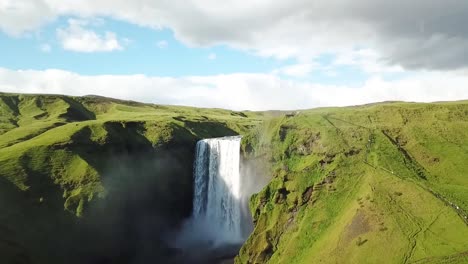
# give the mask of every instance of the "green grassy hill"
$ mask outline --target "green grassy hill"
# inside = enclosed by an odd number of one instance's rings
[[[346,108],[330,108],[302,111],[294,115],[280,117],[270,120],[244,140],[244,146],[252,157],[264,157],[271,165],[272,180],[265,189],[251,199],[251,209],[255,223],[254,231],[236,259],[240,263],[468,263],[468,102],[463,102],[429,104],[390,103]]]
[[[55,95],[30,95],[0,94],[0,254],[2,263],[112,263],[129,263],[140,259],[154,258],[159,259],[171,254],[162,244],[153,242],[167,229],[177,227],[185,217],[190,216],[192,203],[192,168],[195,144],[201,138],[240,134],[260,122],[261,114],[236,112],[216,109],[199,109],[184,107],[149,105],[92,96],[84,97],[70,97]]]
[[[254,231],[235,260],[241,263],[468,263],[468,102],[453,102],[429,104],[389,103],[343,108],[322,108],[291,113],[279,112],[239,112],[217,109],[200,109],[188,107],[151,105],[94,96],[74,97],[55,95],[0,94],[0,263],[146,263],[147,258],[167,264],[177,254],[156,238],[166,235],[163,231],[178,227],[191,212],[192,200],[192,168],[195,143],[201,138],[243,134],[243,158],[265,169],[271,181],[262,191],[252,197],[250,206],[255,224]]]

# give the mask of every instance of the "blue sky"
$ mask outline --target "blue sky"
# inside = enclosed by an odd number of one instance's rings
[[[116,20],[111,18],[96,18],[85,20],[75,17],[60,17],[52,23],[48,24],[35,32],[31,32],[18,36],[11,36],[3,32],[0,33],[0,44],[1,56],[0,67],[18,70],[23,69],[45,70],[50,69],[61,69],[85,75],[111,75],[144,74],[150,76],[180,77],[185,76],[203,76],[238,73],[271,73],[285,67],[292,66],[298,63],[295,58],[279,59],[272,57],[261,56],[252,51],[236,49],[224,44],[203,46],[189,45],[176,39],[173,32],[169,29],[154,29]],[[94,32],[101,37],[107,32],[115,32],[122,48],[108,51],[85,52],[63,48],[56,30],[68,27],[68,19],[87,21],[86,29]],[[324,84],[347,85],[361,85],[368,76],[364,71],[353,65],[332,66],[334,56],[330,54],[324,54],[313,59],[313,63],[317,64],[317,68],[299,76],[277,73],[286,78],[304,81],[312,81]]]
[[[123,50],[92,52],[81,52],[65,50],[56,36],[56,29],[66,27],[68,18],[63,17],[41,29],[39,32],[13,38],[2,32],[0,39],[0,47],[2,51],[1,66],[16,69],[40,69],[55,68],[68,70],[83,74],[95,75],[102,74],[140,74],[170,76],[199,75],[206,75],[228,73],[244,71],[249,72],[267,72],[279,66],[281,62],[271,59],[263,59],[247,53],[234,50],[224,46],[216,46],[208,48],[196,48],[185,45],[174,39],[173,34],[169,29],[155,30],[109,19],[100,19],[99,24],[86,27],[100,35],[107,31],[115,32],[121,39]],[[50,52],[41,50],[42,45],[50,45]],[[216,59],[210,58],[210,54],[216,54]]]
[[[468,78],[466,51],[468,47],[468,32],[452,23],[465,20],[468,15],[455,10],[468,10],[465,3],[441,5],[437,10],[413,13],[429,1],[437,7],[437,0],[414,0],[402,11],[384,1],[357,0],[336,5],[335,0],[311,4],[307,1],[276,2],[263,0],[218,2],[209,0],[195,0],[163,2],[150,0],[129,1],[119,0],[1,0],[0,9],[0,91],[21,92],[61,93],[79,95],[91,93],[148,102],[243,109],[289,109],[365,103],[388,100],[424,101],[467,99],[466,83]]]

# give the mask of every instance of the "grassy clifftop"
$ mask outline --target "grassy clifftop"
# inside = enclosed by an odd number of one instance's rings
[[[93,178],[99,165],[91,166],[95,161],[86,160],[86,150],[93,152],[105,151],[110,153],[163,148],[168,145],[195,141],[200,138],[239,134],[260,121],[257,114],[248,114],[223,110],[149,105],[98,97],[74,97],[58,96],[0,94],[0,160],[4,177],[22,190],[28,189],[26,167],[33,167],[36,171],[52,172],[57,184],[68,185],[73,189],[73,183],[81,184],[84,180],[89,184],[99,182],[98,178]],[[100,193],[100,186],[91,186],[92,192]],[[100,158],[97,154],[94,158]]]
[[[0,94],[0,254],[6,263],[68,263],[72,260],[78,263],[119,263],[140,262],[170,254],[154,239],[162,236],[163,231],[180,223],[182,219],[190,214],[192,197],[192,165],[195,142],[201,138],[240,134],[260,121],[261,115],[214,109],[199,109],[184,107],[150,105],[91,96],[85,97],[71,97],[55,95],[30,95]]]
[[[262,113],[143,104],[94,96],[74,97],[55,95],[0,94],[0,254],[2,263],[146,263],[150,260],[162,263],[171,263],[171,256],[178,255],[156,238],[165,236],[164,230],[177,227],[190,213],[192,201],[192,166],[195,142],[201,138],[243,134],[242,148],[246,160],[271,177],[270,183],[251,199],[250,207],[256,227],[236,258],[238,263],[468,263],[468,176],[468,102],[437,103],[433,104],[389,103],[343,108],[325,108],[289,113],[275,111]]]
[[[252,157],[262,158],[270,163],[273,178],[266,188],[251,199],[251,209],[255,223],[255,230],[241,250],[236,263],[468,263],[468,102],[450,103],[424,104],[390,103],[357,107],[308,110],[270,120],[244,140],[244,148]]]

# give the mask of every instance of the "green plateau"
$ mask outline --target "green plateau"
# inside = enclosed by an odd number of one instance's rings
[[[195,143],[202,138],[242,135],[242,158],[245,163],[254,164],[257,173],[268,179],[266,186],[251,197],[249,205],[255,228],[234,259],[235,263],[468,263],[468,101],[429,103],[390,102],[342,108],[323,108],[295,111],[269,111],[259,112],[158,105],[93,96],[32,95],[0,93],[0,262],[24,264],[61,263],[136,263],[180,263],[180,253],[166,243],[171,236],[166,230],[176,230],[191,213],[193,192],[192,177]]]

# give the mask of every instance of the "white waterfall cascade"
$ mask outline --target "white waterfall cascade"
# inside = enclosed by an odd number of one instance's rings
[[[239,136],[199,140],[198,144],[197,142],[194,166],[194,193],[192,223],[205,231],[206,238],[214,245],[219,245],[233,243],[238,243],[243,241],[241,222],[242,218],[241,193],[240,164],[240,149],[241,137]]]

